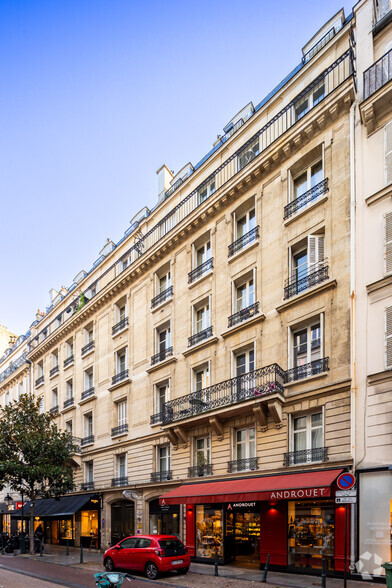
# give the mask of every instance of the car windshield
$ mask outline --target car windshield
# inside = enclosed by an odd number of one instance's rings
[[[178,549],[183,548],[183,545],[181,541],[177,539],[173,538],[174,539],[169,538],[171,539],[165,539],[159,540],[159,544],[161,548],[169,550],[174,550]]]

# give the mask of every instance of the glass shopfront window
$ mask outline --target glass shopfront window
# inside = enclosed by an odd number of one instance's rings
[[[180,513],[180,509],[179,505],[159,505],[159,499],[153,499],[149,505],[149,530],[150,534],[158,534],[179,535]]]
[[[9,514],[4,514],[3,517],[3,527],[2,532],[10,534],[11,532],[11,515]]]
[[[322,569],[322,556],[325,556],[329,569],[333,568],[333,562],[335,538],[335,511],[333,501],[320,501],[316,503],[290,501],[288,504],[288,565],[298,568],[309,568]]]
[[[223,511],[220,505],[196,505],[196,556],[202,558],[215,558],[215,549],[217,549],[218,557],[223,560]]]
[[[92,547],[98,548],[98,511],[94,510],[89,510],[87,511],[81,511],[81,535],[82,539],[88,537],[89,541],[84,540],[83,543],[91,548]]]
[[[59,523],[60,530],[59,537],[60,535],[60,540],[73,540],[75,537],[75,530],[74,523],[73,519],[66,519],[64,520],[60,520]]]

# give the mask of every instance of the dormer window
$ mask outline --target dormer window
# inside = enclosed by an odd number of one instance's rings
[[[238,155],[238,172],[242,169],[256,157],[260,153],[259,146],[259,137],[257,137],[241,151]]]
[[[206,184],[200,189],[198,193],[199,197],[199,203],[201,203],[205,201],[208,197],[214,193],[216,189],[216,185],[215,178],[214,179]]]

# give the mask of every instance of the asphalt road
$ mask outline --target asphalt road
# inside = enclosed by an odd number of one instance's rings
[[[24,588],[28,585],[29,588],[55,588],[60,585],[49,582],[44,581],[40,579],[29,577],[28,578],[24,575],[6,570],[0,568],[0,588]]]

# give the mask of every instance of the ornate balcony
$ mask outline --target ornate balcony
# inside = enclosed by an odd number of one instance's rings
[[[258,457],[247,458],[238,460],[230,461],[228,463],[228,473],[232,473],[246,471],[253,471],[258,469]]]
[[[284,208],[284,221],[290,217],[302,208],[307,206],[308,204],[317,200],[321,196],[329,191],[328,182],[328,178],[326,178],[307,191],[302,194],[297,198],[287,204]]]
[[[188,468],[188,478],[204,477],[205,476],[212,475],[213,471],[212,470],[212,464],[203,464],[205,465],[201,465],[193,466]]]
[[[323,282],[329,278],[329,273],[328,258],[321,261],[310,266],[304,271],[299,272],[298,275],[295,274],[291,277],[287,279],[284,289],[284,299],[286,300],[296,295],[301,293],[318,284]]]
[[[74,362],[74,355],[72,354],[64,360],[64,368],[68,366]]]
[[[228,322],[228,328],[232,327],[247,320],[252,317],[259,313],[259,302],[257,302],[245,308],[244,308],[230,316],[229,315]]]
[[[116,335],[116,334],[124,329],[128,326],[129,322],[129,318],[127,317],[125,317],[112,327],[112,336]]]
[[[151,365],[155,365],[158,363],[163,361],[169,357],[173,355],[173,347],[168,347],[155,355],[151,357]]]
[[[246,246],[254,241],[259,238],[259,226],[256,226],[247,233],[228,246],[228,256],[231,257]]]
[[[94,386],[93,388],[92,386],[91,388],[84,390],[81,395],[81,400],[84,400],[92,396],[94,396],[95,390]]]
[[[112,377],[112,386],[124,380],[127,380],[129,375],[128,369],[127,369],[120,372]]]
[[[64,409],[69,408],[69,407],[74,405],[74,397],[71,397],[64,401],[63,406]]]
[[[152,472],[151,475],[151,482],[160,482],[167,481],[172,479],[172,470],[162,470],[164,471]]]
[[[82,438],[81,439],[80,443],[82,447],[88,445],[93,444],[94,442],[94,435],[90,435]]]
[[[163,291],[152,299],[151,302],[151,309],[154,309],[165,301],[171,298],[173,294],[173,286],[170,286],[170,287]]]
[[[113,437],[121,435],[128,433],[128,424],[122,424],[124,425],[120,425],[111,429],[111,436]]]
[[[392,50],[390,50],[371,66],[363,72],[363,98],[365,100],[389,82],[392,78]]]
[[[329,356],[324,358],[318,359],[303,365],[290,369],[285,372],[285,383],[287,383],[307,378],[316,375],[320,374],[329,370]]]
[[[35,380],[35,386],[37,387],[41,385],[44,381],[44,377],[43,375],[39,377]]]
[[[85,482],[81,484],[81,490],[87,491],[88,490],[93,490],[94,488],[94,482]]]
[[[191,347],[212,336],[212,326],[202,330],[188,338],[188,347]]]
[[[59,372],[59,366],[57,365],[52,368],[51,369],[49,373],[50,377],[52,377]]]
[[[115,478],[112,478],[111,483],[112,486],[115,487],[127,486],[128,484],[128,477],[119,477]]]
[[[204,274],[213,269],[213,258],[211,258],[206,261],[197,267],[188,274],[188,284],[190,284],[196,280]]]
[[[95,348],[95,340],[91,341],[84,346],[83,346],[81,350],[81,354],[82,356],[84,355]]]
[[[328,461],[328,447],[322,447],[316,448],[303,450],[294,452],[285,453],[283,465],[288,466],[300,464],[304,464],[318,462],[324,462]]]
[[[244,374],[216,384],[209,387],[166,402],[164,410],[150,418],[154,422],[162,422],[164,425],[214,410],[218,408],[237,404],[245,401],[269,396],[276,393],[283,393],[284,372],[277,363]]]

